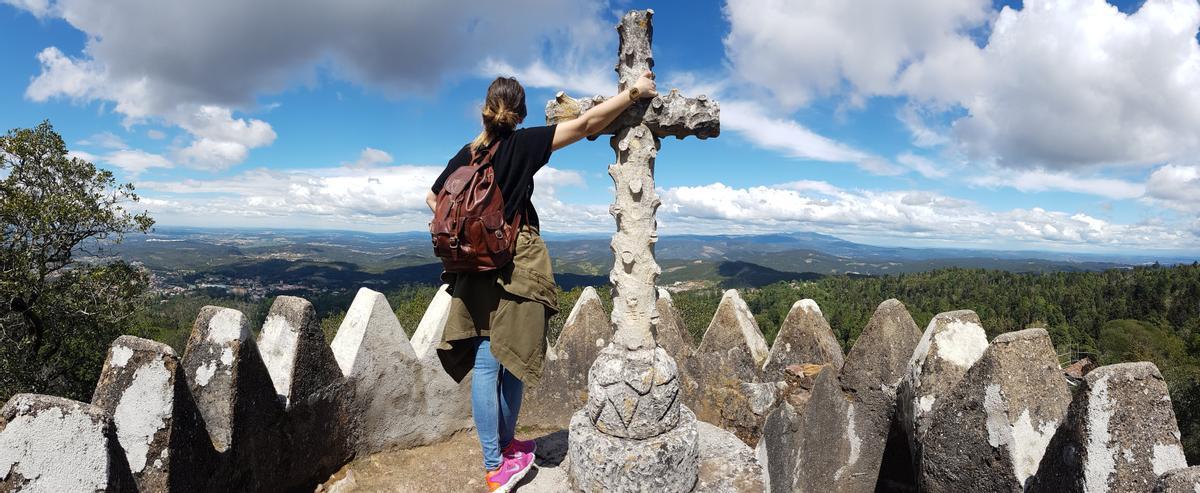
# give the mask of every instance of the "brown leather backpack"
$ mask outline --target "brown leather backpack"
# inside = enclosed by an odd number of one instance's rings
[[[504,218],[505,202],[491,162],[499,146],[498,139],[484,152],[473,150],[470,164],[459,168],[449,175],[437,196],[434,214],[430,229],[435,254],[442,259],[445,272],[456,273],[486,272],[503,267],[512,261],[521,215],[517,213],[511,225]]]

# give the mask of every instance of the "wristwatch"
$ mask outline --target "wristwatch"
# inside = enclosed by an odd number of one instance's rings
[[[631,102],[637,101],[640,95],[641,91],[637,86],[634,86],[629,89],[629,95]]]

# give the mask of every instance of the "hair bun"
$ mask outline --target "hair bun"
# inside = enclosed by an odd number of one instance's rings
[[[514,129],[520,120],[518,113],[502,104],[499,104],[494,107],[485,107],[482,113],[485,123],[491,129],[502,131],[510,131]]]

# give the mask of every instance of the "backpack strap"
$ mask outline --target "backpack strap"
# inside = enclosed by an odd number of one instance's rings
[[[500,143],[504,139],[497,139],[490,143],[485,152],[476,149],[472,150],[472,155],[471,166],[491,165]],[[524,210],[517,210],[514,216],[512,224],[512,242],[510,246],[510,250],[515,250],[516,240],[520,233],[523,223]]]
[[[478,166],[486,163],[490,164],[493,160],[494,156],[498,149],[501,139],[496,139],[488,145],[485,153],[477,149],[472,149],[472,157],[470,165],[474,166]]]

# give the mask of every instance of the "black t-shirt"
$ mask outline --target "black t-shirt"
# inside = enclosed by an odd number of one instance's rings
[[[505,217],[511,222],[518,210],[525,211],[522,222],[540,229],[540,225],[537,214],[530,200],[534,189],[533,175],[546,164],[551,154],[555,125],[519,129],[501,141],[494,157],[492,165],[505,203]],[[430,188],[435,195],[440,192],[448,176],[462,166],[470,164],[471,154],[468,143],[448,163],[445,169]]]

